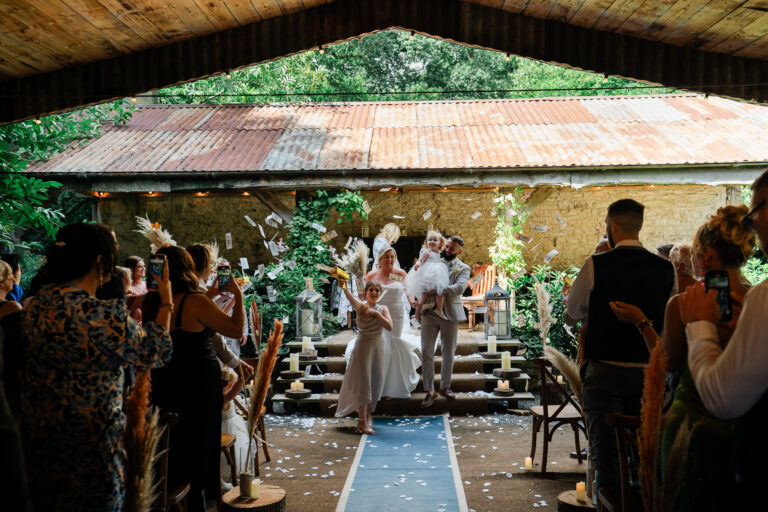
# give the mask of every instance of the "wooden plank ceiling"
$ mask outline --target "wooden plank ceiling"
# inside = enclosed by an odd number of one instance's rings
[[[764,77],[768,53],[768,0],[339,0],[335,2],[319,0],[0,0],[0,98],[5,103],[18,96],[21,101],[0,118],[4,122],[144,91],[267,60],[374,31],[396,26],[459,42],[520,54],[533,44],[578,47],[567,54],[561,49],[530,50],[525,56],[557,62],[564,65],[659,83],[660,74],[650,69],[653,65],[684,68],[677,85],[700,84],[713,79],[703,67],[717,66],[717,84],[752,83]],[[637,63],[597,69],[588,54],[602,53],[606,64],[618,59],[631,60],[631,54],[620,55],[612,43],[646,53]],[[175,59],[196,59],[200,53],[215,53],[222,43],[239,55],[237,59],[222,55],[198,67]],[[766,100],[766,94],[746,89],[714,92],[747,99]],[[31,101],[31,94],[60,96],[54,100]],[[258,50],[237,52],[238,45],[262,45]],[[689,50],[670,54],[668,47]],[[675,58],[676,62],[661,62],[663,57]],[[139,79],[130,72],[151,76]],[[68,88],[65,96],[55,88]],[[108,84],[122,80],[123,87]],[[163,69],[167,66],[180,68],[176,71]]]

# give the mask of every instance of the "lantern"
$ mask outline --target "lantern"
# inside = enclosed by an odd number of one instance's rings
[[[511,339],[511,333],[510,321],[511,315],[511,297],[509,293],[500,286],[497,279],[495,285],[485,295],[484,300],[486,312],[485,331],[486,337],[495,335],[497,339]]]
[[[301,341],[303,337],[309,337],[314,341],[322,341],[322,296],[318,293],[310,286],[296,296],[296,340]]]

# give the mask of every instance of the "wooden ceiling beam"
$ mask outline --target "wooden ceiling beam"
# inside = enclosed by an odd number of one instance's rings
[[[15,80],[0,82],[0,99],[3,103],[0,118],[2,124],[98,103],[203,78],[294,54],[322,45],[332,44],[363,35],[395,27],[475,47],[500,51],[574,68],[628,78],[651,84],[760,102],[768,102],[768,87],[754,84],[768,83],[768,62],[700,51],[532,17],[454,0],[338,0],[331,3],[200,37],[109,59]]]

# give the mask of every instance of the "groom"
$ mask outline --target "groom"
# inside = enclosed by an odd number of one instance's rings
[[[445,297],[444,306],[445,319],[441,318],[430,309],[422,315],[421,332],[422,360],[422,376],[426,396],[421,405],[422,409],[428,407],[436,401],[437,395],[434,390],[434,361],[435,343],[438,332],[441,333],[442,353],[441,386],[438,392],[450,400],[455,399],[455,395],[450,389],[458,331],[458,323],[467,320],[461,302],[461,297],[468,284],[470,276],[470,267],[457,258],[463,250],[464,242],[462,238],[457,236],[452,236],[447,238],[442,256],[448,268],[449,274],[449,285],[442,291]],[[435,293],[434,289],[429,293]]]

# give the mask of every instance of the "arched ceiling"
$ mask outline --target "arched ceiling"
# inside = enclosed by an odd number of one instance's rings
[[[570,67],[630,78],[654,84],[762,102],[768,101],[768,37],[768,0],[340,0],[328,2],[317,0],[0,0],[0,124],[135,94],[278,58],[323,45],[394,27],[478,47],[493,49]]]

